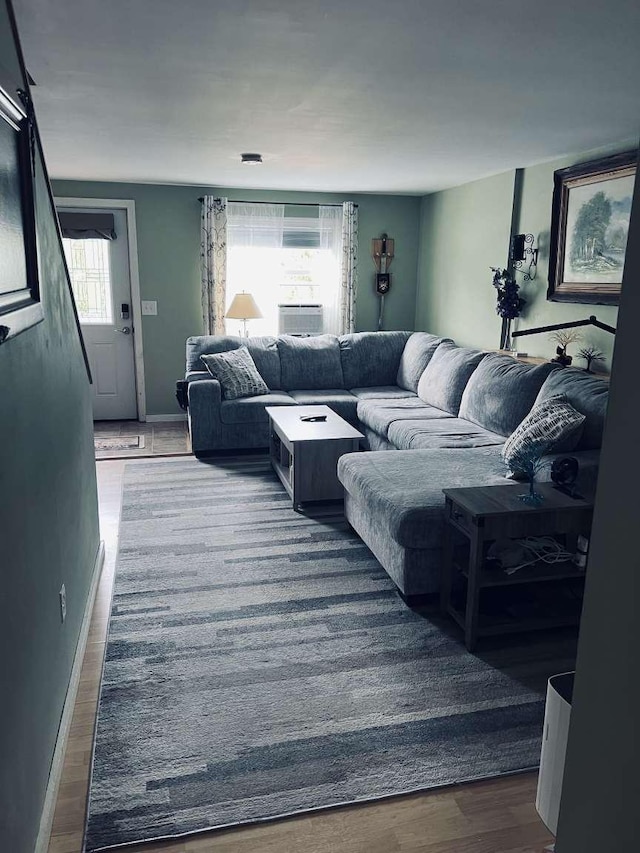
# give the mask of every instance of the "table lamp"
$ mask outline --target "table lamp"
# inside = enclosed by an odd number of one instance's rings
[[[235,295],[230,306],[225,315],[227,319],[237,319],[242,320],[242,337],[248,337],[247,321],[251,319],[259,319],[263,316],[252,295],[248,293],[243,292]]]

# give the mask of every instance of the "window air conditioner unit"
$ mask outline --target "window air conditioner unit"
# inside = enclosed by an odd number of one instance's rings
[[[323,334],[323,307],[319,304],[279,304],[279,312],[278,333],[283,334],[305,336]]]

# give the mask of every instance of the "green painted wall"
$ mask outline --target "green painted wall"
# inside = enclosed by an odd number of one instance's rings
[[[37,164],[37,224],[41,263],[41,283],[45,321],[0,346],[0,491],[0,847],[6,853],[31,853],[36,839],[48,776],[99,541],[90,390],[82,356],[55,224],[42,165]],[[0,30],[4,47],[2,62],[15,64],[15,57],[6,57],[8,23],[4,2],[0,6]],[[63,582],[67,591],[67,619],[61,624],[58,593]]]
[[[174,395],[175,381],[184,374],[184,347],[187,336],[201,333],[199,246],[200,236],[200,205],[197,198],[205,194],[224,195],[232,199],[283,202],[339,203],[349,198],[359,204],[359,286],[357,302],[357,326],[360,331],[377,328],[378,301],[374,291],[374,268],[370,253],[371,239],[385,232],[396,239],[393,267],[393,288],[385,307],[385,328],[414,329],[420,198],[405,196],[279,192],[226,188],[53,181],[55,197],[134,199],[136,211],[141,298],[158,300],[158,317],[143,317],[143,334],[147,404],[148,415],[179,412]]]
[[[495,292],[491,285],[490,266],[502,266],[506,264],[512,208],[515,171],[507,173],[423,197],[421,212],[421,243],[418,272],[418,286],[416,304],[416,328],[450,336],[460,345],[493,348],[499,345],[500,322],[495,313]]]
[[[514,233],[533,233],[540,250],[536,280],[527,283],[517,274],[527,305],[522,316],[514,323],[513,330],[585,318],[594,313],[601,321],[616,326],[617,307],[547,302],[549,247],[554,171],[579,162],[583,162],[615,152],[609,149],[589,152],[518,170],[519,200],[514,209],[513,200],[516,172],[512,171],[424,197],[421,205],[420,250],[416,307],[416,328],[450,335],[460,344],[495,349],[499,343],[501,322],[495,311],[495,292],[491,285],[490,266],[506,266],[511,232],[512,210],[514,215]],[[552,357],[555,347],[545,334],[520,339],[517,346],[533,356]],[[605,363],[599,369],[610,369],[614,338],[609,333],[588,329],[583,334],[583,341],[596,344],[606,355]],[[568,350],[575,355],[576,345]]]

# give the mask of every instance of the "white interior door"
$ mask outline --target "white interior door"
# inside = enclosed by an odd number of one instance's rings
[[[93,420],[137,419],[134,347],[134,333],[127,235],[126,210],[100,208],[99,213],[113,213],[116,239],[76,239],[62,237],[80,321],[93,377]],[[80,209],[74,206],[73,213],[92,212],[90,208]]]

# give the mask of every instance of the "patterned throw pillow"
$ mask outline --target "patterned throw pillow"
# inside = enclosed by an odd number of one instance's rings
[[[246,346],[241,346],[240,348],[222,353],[201,355],[201,358],[210,374],[220,382],[223,399],[228,400],[268,394],[269,389],[260,374],[250,353]]]
[[[555,451],[569,452],[577,445],[586,418],[568,403],[564,395],[557,395],[535,405],[506,441],[502,450],[502,458],[516,476],[519,472],[518,460],[531,453],[542,456]]]

